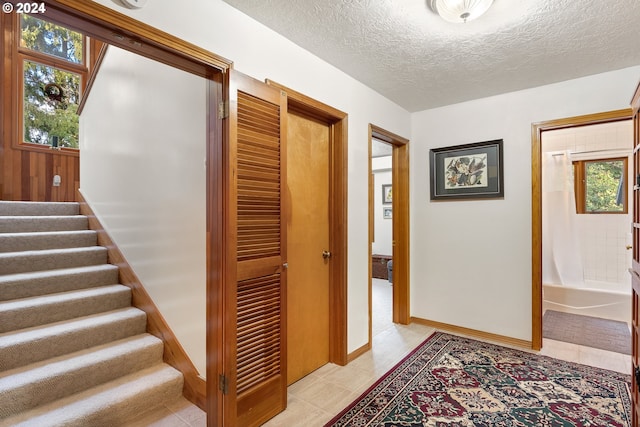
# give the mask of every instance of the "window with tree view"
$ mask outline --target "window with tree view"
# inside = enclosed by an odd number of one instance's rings
[[[626,186],[627,164],[627,158],[616,158],[582,161],[574,161],[576,203],[577,213],[627,213],[627,190]]]
[[[21,33],[19,55],[21,67],[22,115],[23,142],[27,143],[74,149],[78,148],[79,119],[77,113],[83,82],[87,71],[84,58],[85,37],[79,33],[53,23],[26,14],[19,17]]]

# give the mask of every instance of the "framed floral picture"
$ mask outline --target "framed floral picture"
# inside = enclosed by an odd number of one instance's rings
[[[382,203],[385,204],[391,204],[392,202],[392,185],[390,184],[383,184],[382,187]]]
[[[504,198],[503,169],[503,139],[462,145],[439,148],[430,150],[430,190],[431,200],[444,200],[486,198]]]

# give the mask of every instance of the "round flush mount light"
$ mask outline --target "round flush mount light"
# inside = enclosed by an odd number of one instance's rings
[[[493,0],[428,0],[428,3],[431,9],[445,20],[454,23],[464,23],[476,19],[485,13],[489,9],[493,2]]]
[[[141,8],[146,4],[147,0],[120,0],[121,3],[126,7],[132,9],[137,9]]]

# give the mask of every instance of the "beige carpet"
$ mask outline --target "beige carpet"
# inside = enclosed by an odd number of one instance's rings
[[[180,372],[163,363],[163,344],[160,339],[146,333],[146,313],[131,306],[131,289],[118,283],[118,267],[107,263],[107,248],[97,246],[96,232],[88,229],[87,217],[80,215],[78,203],[0,202],[0,427],[16,426],[51,427],[101,427],[122,426],[148,412],[181,398],[184,378]]]
[[[623,322],[550,310],[546,310],[543,317],[543,337],[555,340],[626,354],[631,354],[631,335],[628,325]]]

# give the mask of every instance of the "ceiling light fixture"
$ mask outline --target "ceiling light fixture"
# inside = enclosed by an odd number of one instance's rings
[[[446,21],[454,23],[465,23],[481,16],[489,9],[493,2],[493,0],[428,0],[428,3],[433,11],[441,16]]]

